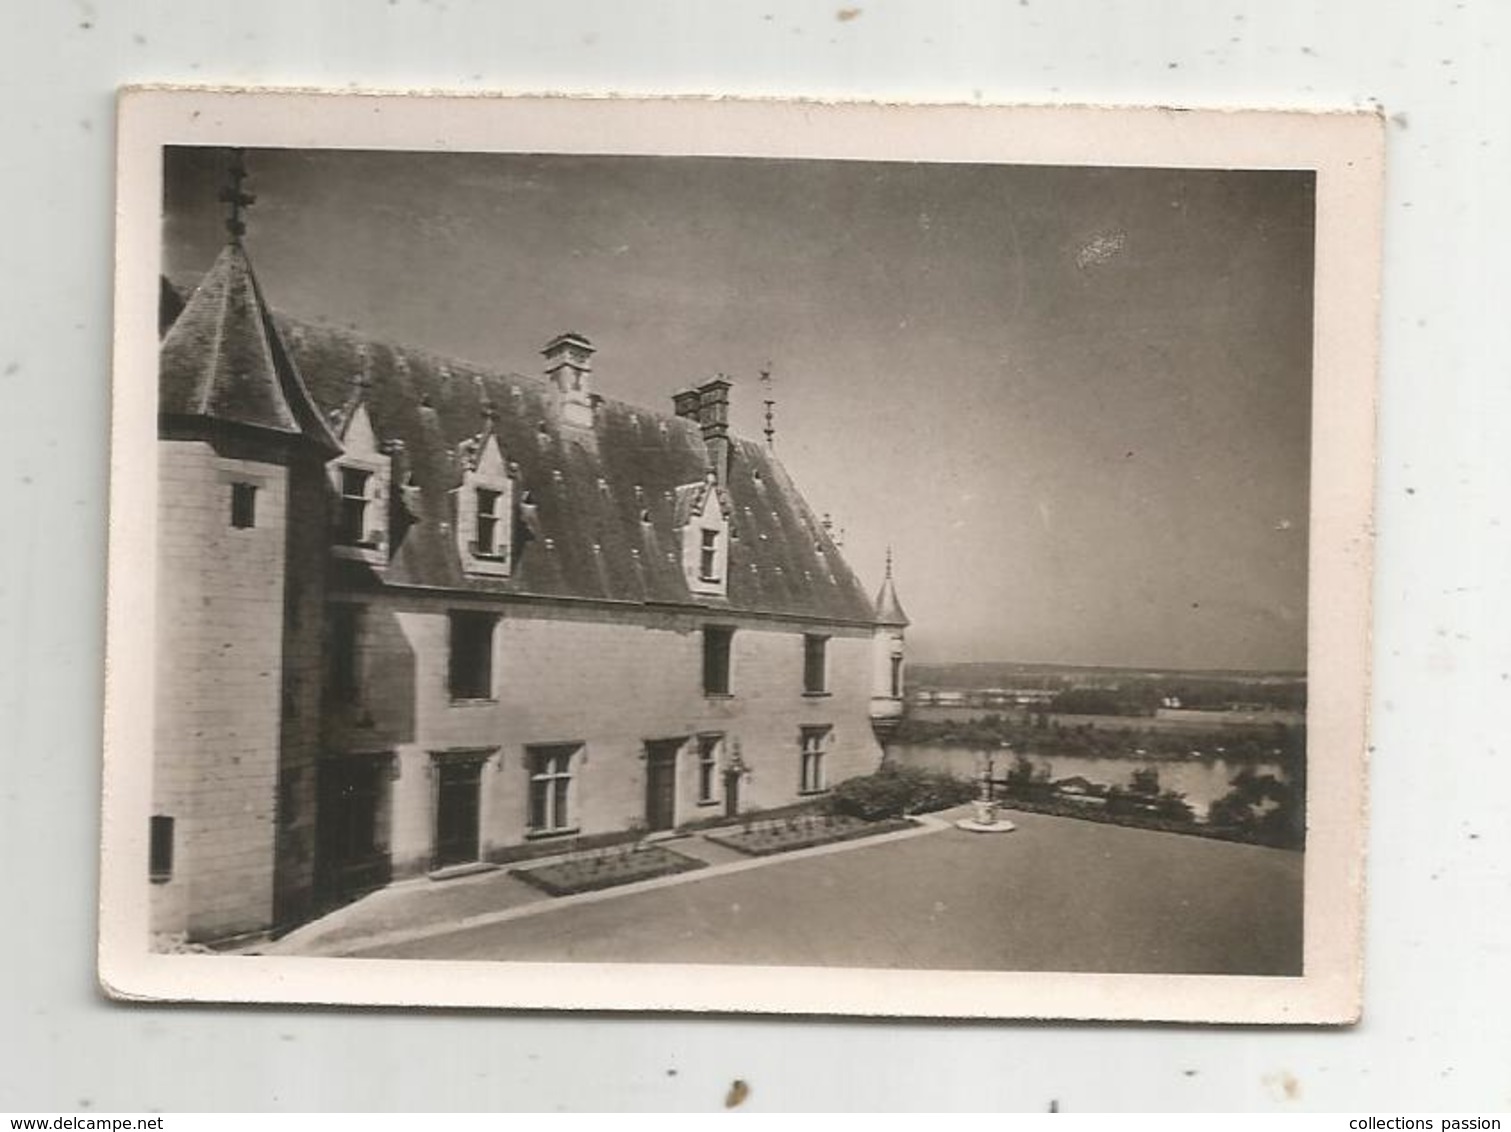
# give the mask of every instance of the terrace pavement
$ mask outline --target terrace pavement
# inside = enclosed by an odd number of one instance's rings
[[[1303,861],[1301,853],[1009,810],[1019,830],[1009,834],[971,835],[934,820],[926,830],[707,869],[623,890],[552,901],[505,874],[473,882],[477,903],[493,907],[463,924],[454,913],[410,931],[371,931],[377,922],[415,924],[425,919],[425,889],[375,894],[389,901],[389,913],[345,933],[328,934],[313,946],[322,953],[398,958],[753,964],[887,968],[1286,975],[1301,973]],[[670,846],[696,853],[702,839]]]

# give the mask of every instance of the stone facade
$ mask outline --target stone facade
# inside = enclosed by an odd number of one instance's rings
[[[490,610],[498,619],[492,645],[493,696],[459,701],[448,692],[448,613],[462,606],[451,598],[364,605],[363,690],[359,698],[328,715],[327,748],[331,753],[378,754],[393,758],[391,852],[395,875],[417,874],[434,868],[434,762],[452,752],[476,751],[485,755],[480,791],[481,859],[495,858],[533,838],[528,823],[529,751],[542,746],[573,746],[568,828],[578,835],[594,835],[647,826],[646,745],[675,740],[674,825],[722,814],[727,800],[724,773],[736,749],[746,769],[736,788],[740,810],[783,806],[800,799],[803,727],[831,728],[824,758],[828,782],[875,770],[881,755],[868,718],[870,633],[858,630],[829,638],[830,685],[826,695],[804,693],[804,625],[753,620],[736,626],[732,639],[730,695],[705,696],[702,685],[704,617],[690,613],[622,613],[589,607],[508,605]],[[699,798],[699,736],[720,736],[725,744],[711,790]]]
[[[221,938],[266,929],[273,910],[277,778],[281,728],[288,470],[266,453],[226,455],[205,441],[166,439],[160,445],[158,691],[153,814],[173,820],[171,870],[160,868],[154,899],[154,929],[202,938]],[[254,486],[257,525],[238,529],[228,523],[233,483]]]

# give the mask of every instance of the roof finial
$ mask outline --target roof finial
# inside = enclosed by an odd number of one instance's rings
[[[892,577],[893,553],[890,543],[886,548],[885,565],[885,578],[890,580]]]
[[[351,396],[354,403],[365,398],[372,382],[371,375],[371,357],[369,347],[365,342],[357,345],[357,355],[358,365],[350,378],[352,389]]]
[[[487,425],[491,427],[496,426],[499,411],[490,396],[485,383],[481,375],[474,375],[474,383],[480,399],[480,411]]]
[[[765,413],[765,422],[764,433],[768,450],[773,448],[775,431],[773,418],[775,401],[770,395],[772,388],[771,364],[769,360],[760,371],[760,379],[763,390],[769,395],[764,399]]]
[[[229,206],[230,210],[225,223],[233,243],[239,243],[246,230],[243,210],[255,202],[256,196],[244,190],[243,183],[247,177],[243,149],[234,149],[227,171],[228,183],[221,189],[218,199]]]

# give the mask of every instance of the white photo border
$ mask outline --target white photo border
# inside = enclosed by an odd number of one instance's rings
[[[1375,412],[1383,191],[1383,121],[1379,113],[846,103],[671,98],[641,99],[134,87],[120,98],[99,957],[99,979],[107,995],[130,1000],[635,1011],[1333,1024],[1357,1021],[1362,1005],[1364,867]],[[153,742],[156,454],[157,290],[153,285],[161,257],[162,153],[168,145],[770,157],[1058,165],[1313,170],[1317,175],[1308,642],[1308,831],[1305,858],[1304,975],[1293,977],[914,971],[828,968],[431,961],[159,954],[150,949],[145,869]]]

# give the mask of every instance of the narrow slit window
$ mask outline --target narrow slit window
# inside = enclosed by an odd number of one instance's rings
[[[502,518],[501,509],[503,494],[499,490],[487,488],[476,488],[476,540],[474,553],[482,557],[498,557],[501,553]]]
[[[703,682],[705,695],[729,695],[731,688],[730,670],[731,666],[731,649],[733,630],[727,627],[709,626],[703,630]]]
[[[360,606],[347,604],[336,604],[329,607],[328,616],[329,650],[328,695],[333,702],[343,704],[357,703],[361,698],[361,678],[360,653],[362,610]]]
[[[361,469],[342,467],[341,472],[341,492],[337,533],[338,541],[344,545],[357,546],[367,545],[367,519],[373,473]]]
[[[719,580],[717,570],[717,556],[719,532],[717,530],[701,529],[700,558],[700,580],[707,582],[715,582]]]
[[[151,883],[165,883],[171,880],[173,869],[174,845],[174,817],[154,814],[150,820],[149,875]]]
[[[698,737],[697,783],[699,804],[707,804],[716,801],[715,790],[719,753],[723,739],[723,735],[711,734]]]
[[[286,776],[279,781],[279,792],[278,813],[280,825],[286,828],[294,826],[300,821],[300,780],[302,776],[298,768],[291,768]]]
[[[827,648],[828,638],[822,635],[806,634],[804,638],[804,693],[810,695],[821,695],[827,693]]]
[[[231,524],[234,528],[245,529],[254,527],[256,522],[256,486],[249,483],[238,482],[231,484]]]

